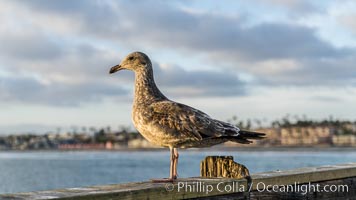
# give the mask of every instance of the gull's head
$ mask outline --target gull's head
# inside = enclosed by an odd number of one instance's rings
[[[131,53],[124,58],[119,65],[113,66],[110,70],[110,74],[114,73],[120,70],[125,69],[129,70],[136,71],[144,70],[150,67],[151,67],[151,62],[147,55],[141,52],[135,52]]]

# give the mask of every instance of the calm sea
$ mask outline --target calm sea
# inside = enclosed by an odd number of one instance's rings
[[[158,178],[167,177],[169,173],[169,152],[167,151],[115,151],[110,152],[102,151],[97,152],[93,151],[59,152],[54,151],[42,152],[0,152],[0,193],[9,193],[75,187],[129,182],[138,181],[144,181],[153,178]],[[220,150],[208,151],[189,150],[180,152],[179,169],[179,177],[186,177],[199,176],[199,165],[201,160],[208,155],[233,155],[235,160],[246,165],[252,173],[265,171],[289,169],[301,167],[327,165],[342,163],[356,162],[356,150],[325,149],[313,150],[278,150],[272,150],[224,151]]]

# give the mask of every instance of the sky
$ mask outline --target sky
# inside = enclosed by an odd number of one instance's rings
[[[0,0],[0,133],[33,132],[50,131],[60,127],[107,127],[132,126],[131,111],[133,98],[134,72],[126,71],[109,75],[110,67],[117,64],[128,54],[134,51],[144,52],[151,58],[158,87],[171,99],[195,107],[220,120],[226,120],[235,115],[240,119],[260,119],[267,123],[287,114],[301,116],[305,115],[312,119],[324,119],[330,116],[339,119],[356,120],[356,2],[351,0],[338,1],[334,0],[257,0],[253,1],[233,0],[220,1],[208,0],[156,1],[66,0],[57,1],[35,0]]]

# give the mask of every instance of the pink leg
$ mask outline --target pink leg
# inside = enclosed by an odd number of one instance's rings
[[[173,166],[173,179],[177,179],[178,175],[177,170],[178,161],[179,155],[178,150],[179,149],[175,148],[173,150],[174,159]]]
[[[170,177],[168,178],[173,179],[174,179],[174,168],[175,164],[173,163],[175,163],[174,148],[170,148]]]

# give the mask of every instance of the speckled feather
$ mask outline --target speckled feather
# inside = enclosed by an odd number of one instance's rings
[[[149,141],[157,145],[175,148],[202,147],[207,147],[228,141],[232,141],[247,144],[252,142],[249,139],[262,139],[265,134],[245,131],[242,131],[237,127],[231,124],[214,119],[203,112],[189,106],[172,101],[165,97],[155,84],[152,66],[150,59],[144,54],[140,52],[135,52],[130,54],[121,62],[120,67],[124,69],[134,70],[135,74],[135,94],[132,115],[133,122],[137,130]]]

